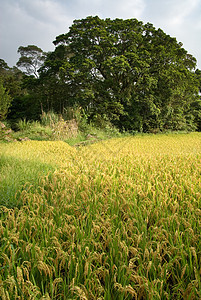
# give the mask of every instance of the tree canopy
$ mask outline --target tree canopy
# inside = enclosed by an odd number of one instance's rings
[[[153,25],[149,23],[145,24],[135,19],[124,20],[120,19],[113,20],[109,19],[103,20],[98,17],[89,17],[81,20],[75,20],[69,31],[65,34],[58,36],[54,42],[56,48],[50,59],[45,61],[44,66],[41,70],[41,76],[49,78],[51,73],[64,93],[59,93],[60,102],[68,100],[78,103],[84,107],[91,119],[99,117],[108,119],[120,128],[147,131],[154,129],[164,130],[164,128],[177,130],[189,127],[195,127],[193,114],[194,102],[198,100],[198,83],[195,75],[196,59],[185,50],[177,40],[164,33],[161,29],[155,29]]]
[[[25,70],[24,86],[30,98],[35,99],[37,107],[41,106],[46,110],[53,110],[58,113],[63,113],[66,108],[76,105],[83,108],[89,120],[95,121],[100,120],[109,121],[122,130],[150,132],[151,131],[176,130],[201,130],[201,105],[199,92],[201,88],[201,71],[196,69],[196,59],[185,50],[180,42],[166,34],[163,30],[157,29],[150,23],[144,24],[136,19],[125,20],[121,19],[101,19],[97,16],[74,21],[68,32],[57,36],[54,42],[55,48],[54,52],[45,53],[36,46],[19,47],[18,52],[22,55],[16,65]]]
[[[18,54],[19,52],[21,56],[19,59],[17,63],[17,66],[23,69],[25,69],[25,73],[28,75],[33,75],[36,77],[38,77],[38,70],[41,66],[43,63],[45,59],[45,54],[42,50],[42,49],[34,45],[29,45],[25,47],[21,46],[18,49]]]

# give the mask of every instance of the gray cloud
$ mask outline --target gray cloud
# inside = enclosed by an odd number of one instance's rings
[[[72,18],[63,10],[61,5],[55,1],[49,0],[45,1],[41,0],[28,1],[24,0],[10,0],[10,1],[3,3],[1,11],[0,36],[0,58],[3,58],[10,66],[15,65],[18,59],[17,50],[20,45],[25,46],[29,44],[34,44],[46,51],[50,51],[54,49],[52,42],[58,34],[67,31],[72,22]]]
[[[201,52],[200,54],[201,42],[200,38],[201,32],[201,0],[107,0],[33,0],[0,0],[1,7],[0,26],[0,58],[3,58],[10,66],[15,65],[18,59],[17,50],[20,45],[25,46],[29,44],[34,44],[46,51],[52,51],[54,48],[52,42],[58,34],[67,32],[74,19],[79,19],[84,18],[89,15],[97,15],[102,18],[110,17],[111,19],[116,18],[136,18],[143,21],[152,23],[156,28],[160,27],[168,34],[177,38],[177,40],[183,42],[185,49],[196,57],[198,61],[198,65],[201,69]]]
[[[147,22],[153,23],[155,27],[159,27],[164,30],[168,34],[177,38],[177,40],[183,43],[183,47],[191,54],[197,59],[198,67],[201,68],[201,51],[200,53],[201,42],[200,38],[201,32],[201,0],[154,0],[147,2],[146,8],[142,17]]]

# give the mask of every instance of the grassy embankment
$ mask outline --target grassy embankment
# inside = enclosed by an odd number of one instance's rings
[[[194,133],[186,135],[171,135],[141,136],[114,139],[75,149],[62,142],[43,142],[31,141],[20,143],[0,144],[1,151],[5,151],[1,167],[3,178],[3,190],[7,181],[9,186],[20,173],[23,179],[15,185],[17,190],[21,187],[21,183],[30,182],[12,200],[9,207],[9,197],[1,207],[0,224],[0,239],[1,243],[0,256],[0,298],[5,299],[153,299],[201,299],[201,293],[201,165],[201,133]],[[42,170],[50,171],[49,175],[42,175]],[[6,174],[5,163],[10,171]]]

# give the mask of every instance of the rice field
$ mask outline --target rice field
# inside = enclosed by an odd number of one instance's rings
[[[22,165],[35,167],[36,162],[48,167],[44,173],[36,173],[38,177],[38,184],[33,186],[30,181],[15,193],[15,202],[11,207],[1,204],[0,212],[0,299],[72,299],[93,300],[154,299],[201,299],[201,133],[154,135],[130,137],[114,139],[79,148],[71,147],[62,142],[45,142],[29,141],[21,143],[0,144],[0,151],[4,153],[4,159],[22,161]]]

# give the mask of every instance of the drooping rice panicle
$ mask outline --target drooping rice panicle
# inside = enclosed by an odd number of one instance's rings
[[[62,142],[30,142],[7,144],[1,144],[0,148],[4,151],[4,157],[25,162],[48,164],[54,168],[47,173],[39,175],[38,186],[30,188],[26,185],[16,195],[15,201],[20,204],[12,207],[0,206],[0,298],[7,299],[201,299],[201,293],[201,162],[201,133],[183,135],[169,135],[141,136],[113,139],[77,149],[73,148]]]

